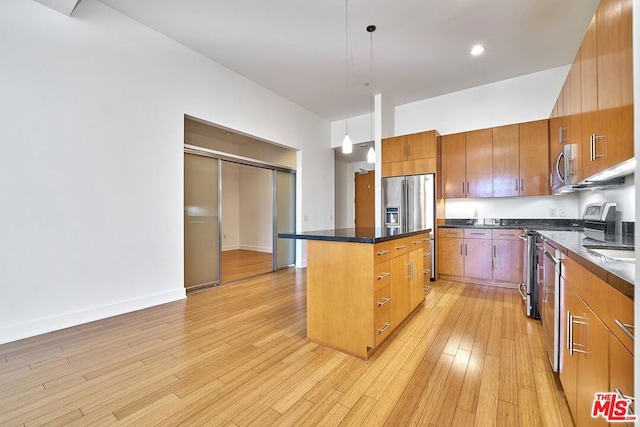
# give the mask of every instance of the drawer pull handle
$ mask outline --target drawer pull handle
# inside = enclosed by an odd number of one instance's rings
[[[405,245],[400,246],[396,247],[396,250],[399,250],[407,248],[407,246]]]
[[[485,235],[485,233],[479,232],[470,232],[470,234],[475,235]]]
[[[383,334],[391,325],[391,323],[385,323],[383,327],[380,329],[378,329],[378,333],[381,334]]]
[[[619,321],[618,319],[614,319],[615,324],[622,329],[625,334],[632,340],[634,340],[634,335],[630,330],[630,329],[634,329],[634,325],[630,324],[625,324]]]
[[[376,253],[378,254],[376,255],[381,256],[387,254],[391,252],[390,250],[384,250]]]
[[[380,307],[388,303],[391,299],[392,298],[386,297],[385,298],[378,302],[377,305],[379,307]]]
[[[381,280],[389,276],[390,276],[391,273],[387,272],[385,272],[378,276],[377,277],[378,280]]]

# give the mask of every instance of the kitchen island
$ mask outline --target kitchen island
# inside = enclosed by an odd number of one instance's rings
[[[307,338],[312,341],[344,352],[365,359],[420,305],[426,294],[425,282],[431,275],[430,229],[387,237],[381,228],[352,228],[306,232],[298,234],[279,233],[278,238],[307,239]]]

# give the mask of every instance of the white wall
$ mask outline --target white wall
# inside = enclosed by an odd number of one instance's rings
[[[554,196],[522,197],[483,198],[467,199],[447,199],[445,203],[445,217],[451,219],[473,218],[477,209],[479,218],[527,219],[544,219],[548,218],[563,219],[579,219],[581,215],[578,206],[578,194],[570,194]],[[555,217],[550,215],[550,209],[555,208]],[[564,208],[564,217],[559,216]]]
[[[222,164],[222,242],[222,251],[233,250],[240,249],[240,165],[234,163],[223,161]]]
[[[548,118],[571,66],[564,66],[544,71],[497,82],[396,107],[395,114],[395,135],[401,135],[436,129],[442,135]]]
[[[240,171],[239,206],[240,228],[240,249],[272,253],[273,241],[273,171],[265,169],[242,165]]]
[[[298,156],[298,212],[307,215],[307,221],[297,221],[302,230],[331,228],[334,205],[333,153],[330,148],[331,128],[328,122],[94,0],[83,0],[70,18],[33,1],[5,0],[0,3],[0,140],[4,141],[0,165],[0,235],[3,239],[0,248],[0,343],[173,300],[183,298],[183,143],[185,114],[305,152]]]

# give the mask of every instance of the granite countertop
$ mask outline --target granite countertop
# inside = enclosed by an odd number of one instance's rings
[[[484,219],[475,218],[471,219],[447,219],[445,224],[438,225],[439,228],[468,228],[491,229],[517,229],[540,230],[582,230],[584,225],[581,220],[571,219]]]
[[[432,231],[429,229],[389,236],[385,235],[386,229],[382,228],[363,227],[361,228],[350,228],[310,231],[299,233],[279,233],[278,238],[295,239],[329,241],[343,242],[362,243],[368,243],[373,244],[396,239],[424,233]]]
[[[593,243],[593,241],[587,238],[583,232],[573,231],[544,231],[540,230],[539,233],[553,245],[579,264],[633,300],[634,296],[635,268],[635,263],[618,261],[602,256],[583,247],[583,243]],[[605,243],[604,246],[619,246],[624,248],[628,247],[632,248],[633,241],[628,239],[621,239],[621,241]]]

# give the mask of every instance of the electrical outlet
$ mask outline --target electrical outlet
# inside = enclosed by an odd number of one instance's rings
[[[479,217],[479,211],[478,209],[474,209],[473,213],[473,217],[475,218]]]
[[[559,211],[559,216],[562,217],[566,217],[566,209],[564,208],[560,208]]]
[[[303,216],[303,221],[308,221],[308,216],[309,215],[305,214]]]
[[[331,214],[328,215],[328,220],[331,221],[333,220],[333,215]]]
[[[549,208],[549,217],[556,217],[556,209],[554,208]]]

